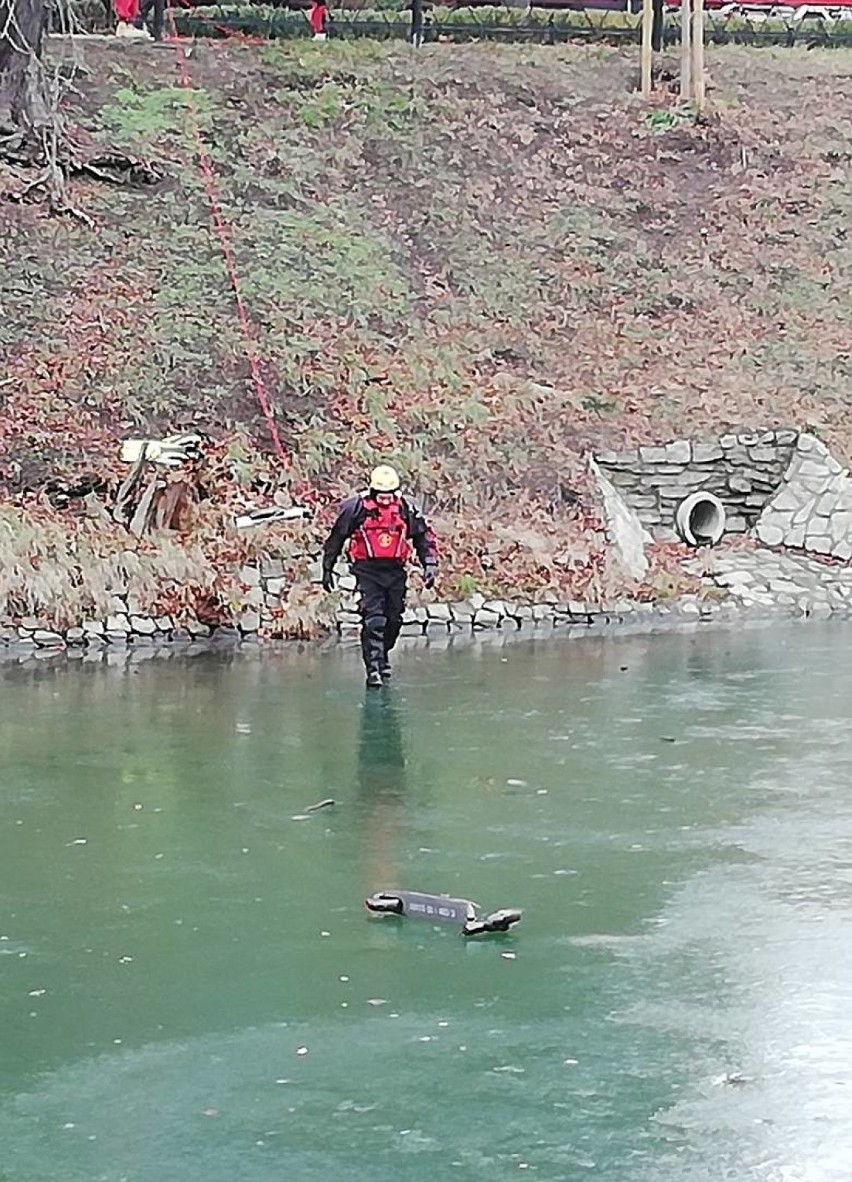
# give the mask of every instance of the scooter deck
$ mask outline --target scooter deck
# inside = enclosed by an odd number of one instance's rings
[[[506,908],[481,916],[478,905],[469,900],[402,890],[377,892],[365,900],[365,905],[370,912],[375,914],[417,918],[459,926],[464,936],[474,936],[507,932],[522,918],[522,911],[514,908]]]
[[[396,890],[385,892],[379,892],[364,901],[368,910],[375,914],[393,914],[461,926],[476,917],[478,909],[472,901],[445,896],[402,890]]]

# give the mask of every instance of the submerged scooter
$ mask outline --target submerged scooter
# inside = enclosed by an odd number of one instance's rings
[[[523,913],[519,909],[505,908],[481,916],[478,905],[469,900],[402,890],[375,893],[364,901],[367,909],[373,915],[408,917],[455,925],[461,927],[461,934],[467,937],[496,933],[505,933],[521,919]]]

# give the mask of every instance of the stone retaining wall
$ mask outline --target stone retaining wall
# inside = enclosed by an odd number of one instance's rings
[[[464,601],[437,603],[407,609],[403,618],[401,636],[420,636],[432,634],[455,634],[505,628],[510,630],[547,624],[591,623],[596,618],[605,619],[625,614],[640,606],[629,601],[609,604],[594,604],[575,601],[529,604],[487,599],[479,593]],[[356,635],[360,630],[361,618],[357,609],[357,598],[353,595],[343,602],[337,614],[337,628],[341,635]],[[354,578],[345,575],[343,582],[351,578],[354,591]]]
[[[848,472],[816,437],[802,433],[781,487],[764,508],[755,530],[756,537],[767,546],[784,546],[834,558],[847,562],[852,558],[852,481]]]
[[[764,545],[796,548],[847,562],[852,558],[852,478],[817,438],[790,430],[776,430],[750,435],[726,435],[714,442],[681,441],[624,452],[599,453],[592,465],[602,489],[610,543],[630,574],[639,582],[645,572],[643,525],[659,540],[674,538],[674,515],[679,502],[695,491],[713,492],[723,503],[728,515],[728,532],[744,532],[751,527]],[[224,627],[148,614],[125,588],[115,589],[106,615],[60,631],[35,618],[0,621],[0,643],[5,646],[84,649],[160,646],[167,642],[256,637],[258,633],[274,634],[275,611],[289,587],[282,560],[270,556],[240,568],[241,599],[232,625]],[[487,599],[479,593],[465,600],[411,607],[404,617],[402,635],[407,637],[543,630],[567,626],[622,623],[666,610],[658,605],[628,600],[610,603],[559,601],[555,595],[538,603]],[[816,612],[844,613],[852,602],[852,576],[815,565],[777,569],[777,556],[766,551],[739,581],[719,577],[717,585],[749,605],[749,591],[739,595],[737,588],[755,587],[753,606],[770,605],[811,614],[808,604],[817,604]],[[353,574],[345,573],[337,581],[342,595],[333,621],[340,636],[357,635],[361,622]],[[712,617],[720,605],[688,596],[678,601],[677,612]],[[321,574],[319,555],[309,555],[311,581],[319,582]],[[768,583],[760,584],[757,568],[767,571]],[[822,596],[813,590],[820,585],[830,589]]]
[[[26,617],[12,621],[0,621],[0,644],[39,647],[94,647],[134,645],[139,646],[206,639],[215,635],[220,637],[249,638],[257,635],[265,624],[272,623],[271,610],[281,605],[281,594],[289,587],[282,560],[270,557],[260,560],[257,565],[244,565],[237,574],[242,587],[239,610],[232,626],[216,626],[194,619],[179,620],[170,615],[154,616],[145,612],[131,594],[118,589],[111,596],[110,612],[103,617],[84,620],[78,626],[57,630],[35,617]],[[313,577],[319,579],[319,569],[317,560]]]
[[[725,600],[687,595],[665,604],[623,600],[613,602],[553,601],[532,604],[487,599],[477,594],[463,601],[415,607],[406,612],[402,637],[447,641],[489,635],[497,637],[543,637],[623,626],[644,631],[665,623],[731,622],[742,616],[771,614],[804,617],[852,616],[852,568],[826,566],[802,555],[778,554],[768,550],[742,551],[714,551],[709,572],[705,556],[695,562],[694,571],[725,594]],[[196,622],[183,626],[169,618],[134,615],[129,610],[61,632],[40,627],[38,620],[23,620],[14,626],[0,627],[0,656],[56,652],[123,653],[135,650],[160,650],[171,647],[181,652],[189,643],[238,643],[256,638],[255,620],[243,618],[242,627],[211,627]],[[337,615],[336,632],[343,639],[356,640],[361,626],[351,587]]]
[[[677,441],[657,446],[640,447],[624,452],[604,451],[595,456],[596,464],[655,539],[665,541],[677,540],[674,522],[677,505],[689,495],[699,491],[712,493],[724,503],[727,516],[726,533],[745,533],[755,526],[765,506],[781,484],[796,448],[798,432],[785,429],[748,434],[728,435],[706,442]]]
[[[407,613],[401,634],[403,639],[465,639],[487,636],[542,637],[623,626],[650,630],[657,622],[723,621],[733,619],[738,610],[732,603],[705,601],[691,595],[667,605],[630,601],[608,604],[573,601],[542,604],[525,604],[482,600],[474,595],[471,600],[418,607]],[[72,628],[62,632],[46,629],[26,627],[0,629],[0,654],[67,652],[124,653],[138,649],[157,650],[173,647],[181,651],[191,644],[224,643],[237,644],[255,639],[253,634],[230,627],[211,628],[205,625],[138,631],[131,628]],[[349,610],[339,613],[336,631],[341,640],[356,640],[360,631],[360,620]]]
[[[755,608],[802,618],[826,619],[830,617],[852,617],[852,571],[849,567],[828,565],[801,554],[777,553],[763,549],[750,551],[733,551],[714,554],[710,573],[706,575],[745,609]]]
[[[529,603],[487,599],[479,593],[466,600],[413,607],[406,611],[401,636],[408,637],[468,636],[488,632],[539,634],[571,626],[618,625],[676,611],[685,618],[712,617],[724,610],[724,605],[687,596],[669,609],[656,604],[627,600],[608,602],[563,601],[554,598],[547,602]],[[268,589],[269,578],[260,576],[256,605],[245,608],[236,627],[214,627],[195,621],[180,623],[169,617],[152,617],[131,612],[125,597],[116,596],[115,613],[103,620],[86,621],[82,626],[60,631],[44,627],[35,619],[24,619],[13,625],[0,626],[0,646],[38,649],[124,649],[130,647],[158,647],[175,642],[214,640],[246,641],[256,637],[267,597],[277,602],[277,595]],[[358,637],[361,621],[354,592],[354,576],[344,574],[338,582],[345,594],[336,614],[336,632],[342,639]]]

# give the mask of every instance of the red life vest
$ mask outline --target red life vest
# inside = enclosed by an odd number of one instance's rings
[[[367,515],[363,523],[352,535],[349,546],[349,558],[353,561],[363,561],[369,559],[378,559],[404,562],[410,557],[412,549],[409,539],[408,524],[401,499],[397,496],[390,504],[382,505],[367,495],[363,500]]]

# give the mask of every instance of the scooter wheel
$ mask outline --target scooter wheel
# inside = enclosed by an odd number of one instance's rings
[[[509,931],[510,927],[521,919],[523,911],[516,909],[502,909],[480,918],[470,920],[463,926],[463,935],[468,936],[474,936],[491,933],[504,933]]]
[[[365,905],[369,911],[381,914],[394,914],[399,915],[403,914],[403,902],[399,897],[388,893],[381,892],[369,897],[365,901]]]

